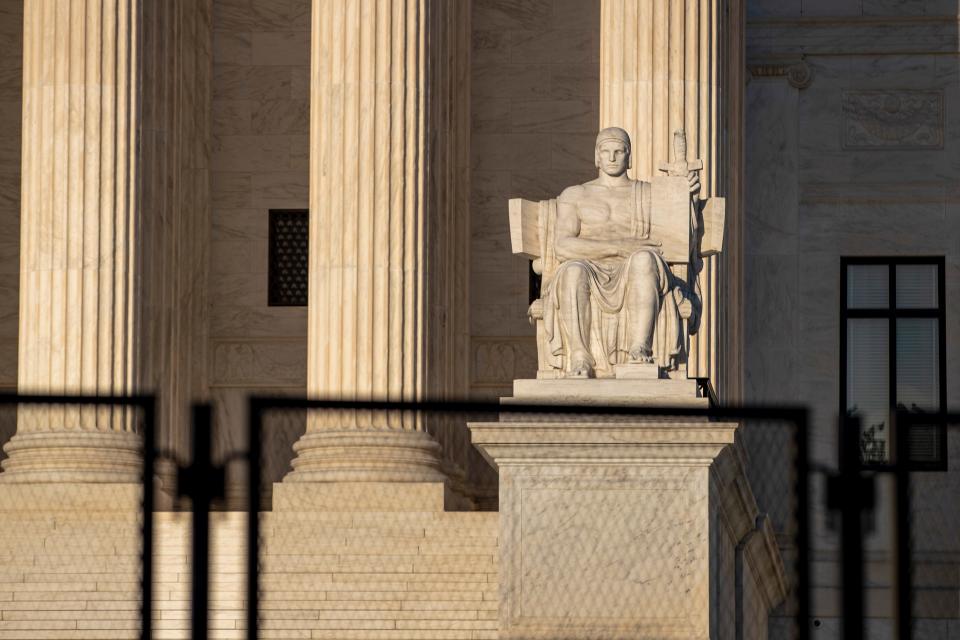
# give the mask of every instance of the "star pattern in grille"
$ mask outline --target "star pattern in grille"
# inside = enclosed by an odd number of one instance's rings
[[[308,298],[308,242],[309,216],[307,210],[271,210],[269,220],[269,259],[268,302],[269,306],[306,306]]]

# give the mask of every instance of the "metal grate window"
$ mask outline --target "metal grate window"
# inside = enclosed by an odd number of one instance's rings
[[[882,467],[892,462],[896,454],[891,426],[897,411],[930,417],[912,426],[907,438],[910,464],[914,468],[943,469],[946,463],[946,430],[938,417],[946,408],[945,371],[945,263],[943,258],[843,258],[842,265],[841,370],[843,374],[840,391],[841,409],[844,414],[858,416],[861,424],[861,459],[866,466]]]
[[[308,255],[309,215],[307,210],[270,210],[269,215],[269,229],[268,306],[306,306],[308,298]]]

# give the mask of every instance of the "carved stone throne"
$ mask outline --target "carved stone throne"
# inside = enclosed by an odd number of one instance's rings
[[[706,378],[710,366],[687,367],[692,359],[698,366],[703,358],[699,351],[709,350],[695,344],[697,334],[707,334],[716,321],[716,274],[705,268],[705,257],[718,254],[722,248],[725,208],[724,198],[714,197],[691,204],[688,181],[685,175],[668,175],[653,177],[650,190],[651,208],[650,236],[662,243],[662,253],[674,276],[686,285],[687,297],[678,288],[670,293],[676,296],[683,324],[684,347],[671,366],[664,368],[653,365],[616,365],[614,375],[598,371],[597,377],[638,378]],[[516,198],[509,201],[509,217],[512,251],[533,261],[533,270],[542,277],[543,289],[554,276],[560,264],[555,251],[557,200],[533,201]],[[550,350],[543,319],[543,299],[537,299],[530,306],[528,313],[537,330],[538,370],[537,378],[541,380],[564,378],[564,366]],[[691,167],[700,168],[700,163],[691,163]],[[665,165],[667,171],[672,165]]]

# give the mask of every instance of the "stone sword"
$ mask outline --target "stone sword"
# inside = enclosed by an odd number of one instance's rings
[[[661,163],[659,169],[671,176],[682,177],[687,177],[690,171],[701,171],[703,168],[703,162],[700,158],[689,162],[687,160],[687,144],[685,130],[681,128],[674,131],[673,145],[674,149],[674,161],[667,163]]]

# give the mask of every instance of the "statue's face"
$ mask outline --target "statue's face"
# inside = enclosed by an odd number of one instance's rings
[[[606,174],[612,177],[618,177],[624,174],[628,170],[630,163],[630,154],[626,145],[622,142],[614,140],[606,140],[596,147],[596,162],[599,169]]]

